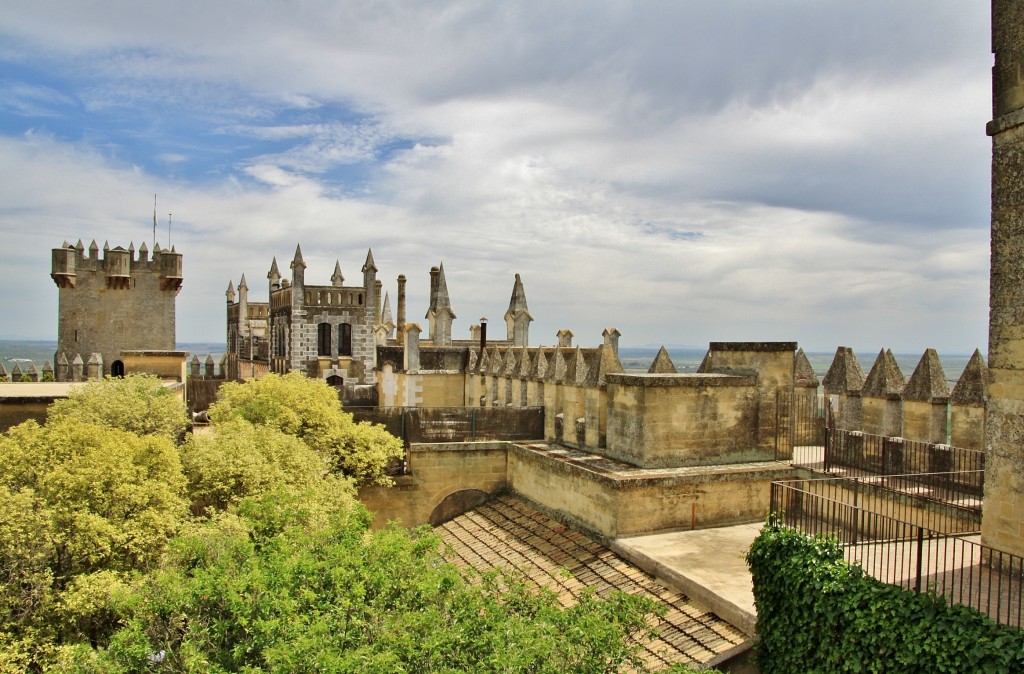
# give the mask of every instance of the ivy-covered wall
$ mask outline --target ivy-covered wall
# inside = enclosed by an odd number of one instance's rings
[[[919,594],[884,584],[843,560],[842,551],[836,542],[768,523],[752,545],[747,558],[753,577],[759,636],[758,658],[762,674],[790,674],[851,672],[908,673],[989,673],[1024,672],[1024,630],[997,624],[972,608],[948,605],[944,599],[933,594]]]

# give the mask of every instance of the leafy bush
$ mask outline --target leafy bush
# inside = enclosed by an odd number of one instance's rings
[[[359,484],[391,484],[386,472],[388,463],[405,455],[401,440],[391,435],[381,426],[365,422],[355,423],[351,414],[343,411],[335,390],[322,381],[309,379],[298,373],[290,373],[282,376],[271,374],[260,379],[241,383],[226,383],[220,388],[217,402],[210,407],[210,417],[213,424],[224,423],[233,418],[240,418],[259,426],[265,426],[296,437],[324,456],[331,470],[349,476]]]
[[[137,574],[156,567],[187,514],[178,452],[168,439],[155,435],[142,437],[123,431],[65,419],[41,427],[32,420],[15,427],[0,439],[0,671],[27,669],[50,657],[58,644],[83,640],[101,642],[117,626],[120,610],[119,597]]]
[[[438,536],[425,529],[411,532],[394,527],[370,534],[366,512],[360,507],[338,508],[317,520],[300,497],[279,492],[243,500],[235,516],[218,517],[175,542],[176,560],[144,586],[134,617],[112,638],[97,667],[133,672],[155,671],[504,672],[613,672],[625,669],[647,671],[637,657],[638,645],[631,637],[650,634],[647,615],[654,605],[644,598],[619,593],[606,601],[589,595],[573,607],[563,608],[552,593],[538,590],[506,574],[469,575],[440,557]],[[163,652],[163,662],[155,667],[148,655]]]
[[[122,378],[107,377],[103,380],[87,382],[72,388],[67,399],[55,401],[48,410],[48,421],[58,421],[68,419],[131,432],[140,435],[159,435],[176,443],[180,440],[188,422],[184,404],[174,392],[164,386],[157,377],[149,375],[129,375]]]
[[[759,636],[758,655],[762,674],[802,674],[806,672],[876,672],[890,674],[915,673],[1024,672],[1024,631],[997,624],[979,612],[963,606],[949,606],[943,598],[930,593],[920,594],[885,584],[865,574],[862,569],[844,562],[841,547],[833,540],[811,536],[769,522],[752,545],[746,560],[752,570]]]

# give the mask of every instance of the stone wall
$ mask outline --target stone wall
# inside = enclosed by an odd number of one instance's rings
[[[983,543],[1014,554],[1024,555],[1024,253],[1024,85],[1024,4],[1016,0],[992,0],[994,66],[993,71],[993,119],[987,127],[992,139],[991,270],[989,339],[989,397],[986,422],[986,449],[988,455],[982,538]]]

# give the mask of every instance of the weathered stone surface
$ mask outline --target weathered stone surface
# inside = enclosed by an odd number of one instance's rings
[[[832,363],[823,380],[823,386],[826,393],[840,395],[860,392],[864,385],[865,375],[859,362],[851,347],[839,346]]]
[[[987,398],[987,391],[988,369],[980,350],[976,350],[972,356],[951,393],[951,404],[962,406],[984,406]]]
[[[874,364],[868,374],[861,392],[862,397],[887,398],[899,398],[906,385],[906,381],[897,364],[894,356],[890,350],[883,349],[879,353]]]
[[[937,353],[934,349],[927,349],[922,356],[913,373],[902,392],[903,401],[939,402],[946,403],[951,395],[946,378]]]
[[[817,388],[820,383],[802,348],[798,349],[795,357],[794,376],[794,385],[803,388]]]
[[[665,347],[661,346],[648,371],[649,374],[677,374],[677,369],[670,357]]]

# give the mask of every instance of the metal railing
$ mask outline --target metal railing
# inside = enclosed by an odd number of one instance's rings
[[[927,486],[973,494],[979,497],[984,493],[985,452],[940,444],[929,443],[852,431],[829,428],[826,433],[823,468],[827,472],[839,470],[848,475],[918,475],[917,480]]]
[[[951,500],[920,494],[919,475],[781,481],[772,484],[770,509],[781,518],[781,524],[807,533],[834,536],[843,547],[846,560],[860,565],[867,573],[883,582],[919,592],[933,591],[954,603],[969,606],[987,614],[998,623],[1022,626],[1022,578],[1024,574],[1024,558],[981,545],[977,540],[980,527],[980,501],[962,493]],[[964,478],[954,478],[948,481],[958,482]]]
[[[454,407],[421,408],[413,407],[370,407],[346,406],[344,410],[352,413],[356,421],[367,421],[384,425],[389,432],[402,439],[406,446],[417,443],[464,442],[487,440],[499,440],[518,441],[543,439],[544,435],[544,409],[540,407],[504,407],[500,408]]]

